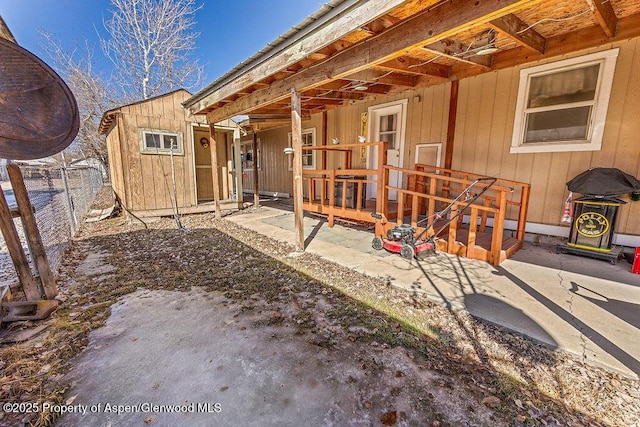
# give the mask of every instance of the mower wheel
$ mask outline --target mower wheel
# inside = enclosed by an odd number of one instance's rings
[[[382,250],[383,248],[383,240],[379,237],[375,237],[372,242],[372,248],[376,250]]]
[[[400,254],[402,257],[410,260],[411,259],[414,257],[414,250],[411,246],[407,245],[403,245],[405,246],[402,246]]]

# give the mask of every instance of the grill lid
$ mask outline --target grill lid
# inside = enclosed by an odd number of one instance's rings
[[[593,168],[582,173],[567,182],[567,186],[570,191],[587,195],[596,196],[613,196],[640,191],[640,181],[634,177],[616,168]]]

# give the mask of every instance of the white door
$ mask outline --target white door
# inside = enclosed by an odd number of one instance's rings
[[[369,107],[368,115],[369,119],[369,136],[368,141],[375,142],[383,141],[388,143],[387,156],[387,164],[392,166],[399,167],[403,166],[405,132],[406,124],[406,119],[407,99],[400,101]],[[389,174],[389,185],[393,187],[402,188],[402,174],[392,169]],[[377,164],[377,149],[371,149],[368,166],[370,168],[375,168]],[[367,198],[376,198],[376,185],[368,185],[367,190]],[[389,200],[397,200],[397,191],[389,190]]]

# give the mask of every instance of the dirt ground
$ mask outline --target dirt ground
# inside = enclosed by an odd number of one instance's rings
[[[181,218],[184,229],[179,231],[170,217],[145,224],[119,217],[85,225],[67,254],[59,276],[61,306],[48,321],[37,324],[11,324],[12,331],[46,324],[46,330],[27,342],[0,346],[0,399],[2,403],[38,402],[73,403],[79,398],[72,387],[80,380],[69,374],[94,350],[93,342],[113,310],[146,292],[161,300],[167,291],[188,299],[195,291],[199,300],[218,301],[210,306],[211,316],[233,322],[225,326],[256,338],[268,336],[273,345],[298,345],[281,364],[336,361],[324,367],[322,379],[332,378],[351,392],[343,418],[334,418],[335,425],[346,425],[344,420],[361,420],[357,425],[588,425],[640,426],[640,383],[582,363],[558,351],[552,351],[510,331],[477,321],[462,312],[453,312],[390,286],[381,279],[365,276],[307,253],[297,255],[291,246],[276,242],[227,221],[205,214]],[[0,413],[0,425],[52,425],[58,420],[58,414],[48,410],[31,413]],[[171,425],[171,420],[150,416],[141,421],[150,425]],[[63,425],[90,425],[72,418],[62,419]],[[167,310],[168,315],[180,316],[181,310]],[[325,424],[315,417],[310,425]],[[251,420],[251,412],[244,412],[244,420]]]

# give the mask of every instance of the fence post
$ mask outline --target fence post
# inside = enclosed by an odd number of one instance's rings
[[[32,273],[17,232],[11,213],[4,195],[4,191],[0,189],[0,227],[19,280],[27,300],[30,301],[39,300],[41,296],[39,286]]]
[[[37,225],[32,205],[29,199],[21,172],[17,165],[13,164],[8,166],[8,171],[18,207],[20,211],[21,218],[27,239],[29,241],[32,252],[32,257],[39,273],[45,295],[47,299],[52,299],[57,295],[58,291],[54,276],[50,268],[47,257]]]
[[[77,219],[74,212],[73,203],[70,192],[67,177],[67,170],[64,166],[61,169],[61,175],[68,208],[69,216],[69,220],[72,238],[75,234],[77,226]]]

